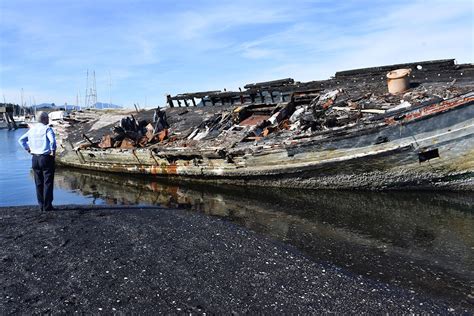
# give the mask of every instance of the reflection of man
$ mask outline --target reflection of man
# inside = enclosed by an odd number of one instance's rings
[[[41,211],[52,211],[53,191],[55,164],[55,157],[56,144],[55,135],[53,129],[48,126],[49,120],[48,114],[45,112],[38,112],[36,116],[37,123],[22,136],[20,137],[19,142],[23,148],[32,154],[32,168],[34,172],[34,176],[35,180],[37,197]]]

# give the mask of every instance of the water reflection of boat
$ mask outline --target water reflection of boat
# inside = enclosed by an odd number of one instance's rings
[[[256,231],[291,244],[317,260],[330,262],[360,274],[365,274],[380,280],[398,283],[418,291],[425,291],[466,304],[470,292],[469,281],[471,275],[474,217],[470,210],[474,200],[472,196],[459,193],[439,193],[435,195],[428,193],[390,192],[386,193],[315,191],[294,190],[232,187],[187,186],[160,183],[148,178],[134,178],[102,173],[71,170],[64,171],[58,170],[57,183],[60,187],[100,198],[111,204],[157,204],[167,207],[187,208],[227,219]]]

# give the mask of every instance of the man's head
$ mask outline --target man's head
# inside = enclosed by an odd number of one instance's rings
[[[49,117],[47,112],[41,111],[36,113],[36,121],[46,125],[49,123]]]

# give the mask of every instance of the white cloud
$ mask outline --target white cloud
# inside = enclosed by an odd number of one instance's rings
[[[77,89],[85,90],[85,69],[96,69],[98,94],[108,96],[110,70],[112,79],[112,94],[117,103],[130,104],[147,96],[148,103],[163,103],[165,92],[176,93],[186,91],[238,87],[246,83],[288,77],[303,81],[327,78],[338,70],[426,59],[456,58],[461,62],[473,62],[473,5],[471,1],[355,1],[334,2],[302,0],[293,2],[264,0],[179,2],[171,4],[166,1],[114,2],[81,2],[45,1],[51,5],[20,1],[0,3],[1,14],[0,29],[2,35],[0,69],[2,91],[14,98],[22,87],[47,101],[60,100],[74,102]]]
[[[266,58],[271,55],[280,64],[273,69],[264,71],[267,75],[267,79],[290,76],[303,81],[328,78],[337,71],[354,68],[431,59],[457,58],[459,62],[472,62],[474,57],[473,42],[473,24],[471,3],[461,2],[454,5],[450,2],[437,1],[429,4],[425,1],[416,1],[396,9],[388,9],[379,16],[371,12],[367,18],[349,27],[345,25],[335,25],[330,21],[325,24],[319,21],[309,22],[296,22],[285,30],[243,44],[242,56],[249,58]],[[261,50],[265,52],[280,52],[277,54],[257,54]],[[465,26],[470,23],[471,28]]]

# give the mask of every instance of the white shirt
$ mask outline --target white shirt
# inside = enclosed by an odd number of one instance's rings
[[[22,147],[26,150],[30,150],[30,154],[43,155],[50,154],[56,150],[56,143],[55,134],[53,130],[50,126],[40,123],[36,123],[22,136],[20,137],[18,141]]]

